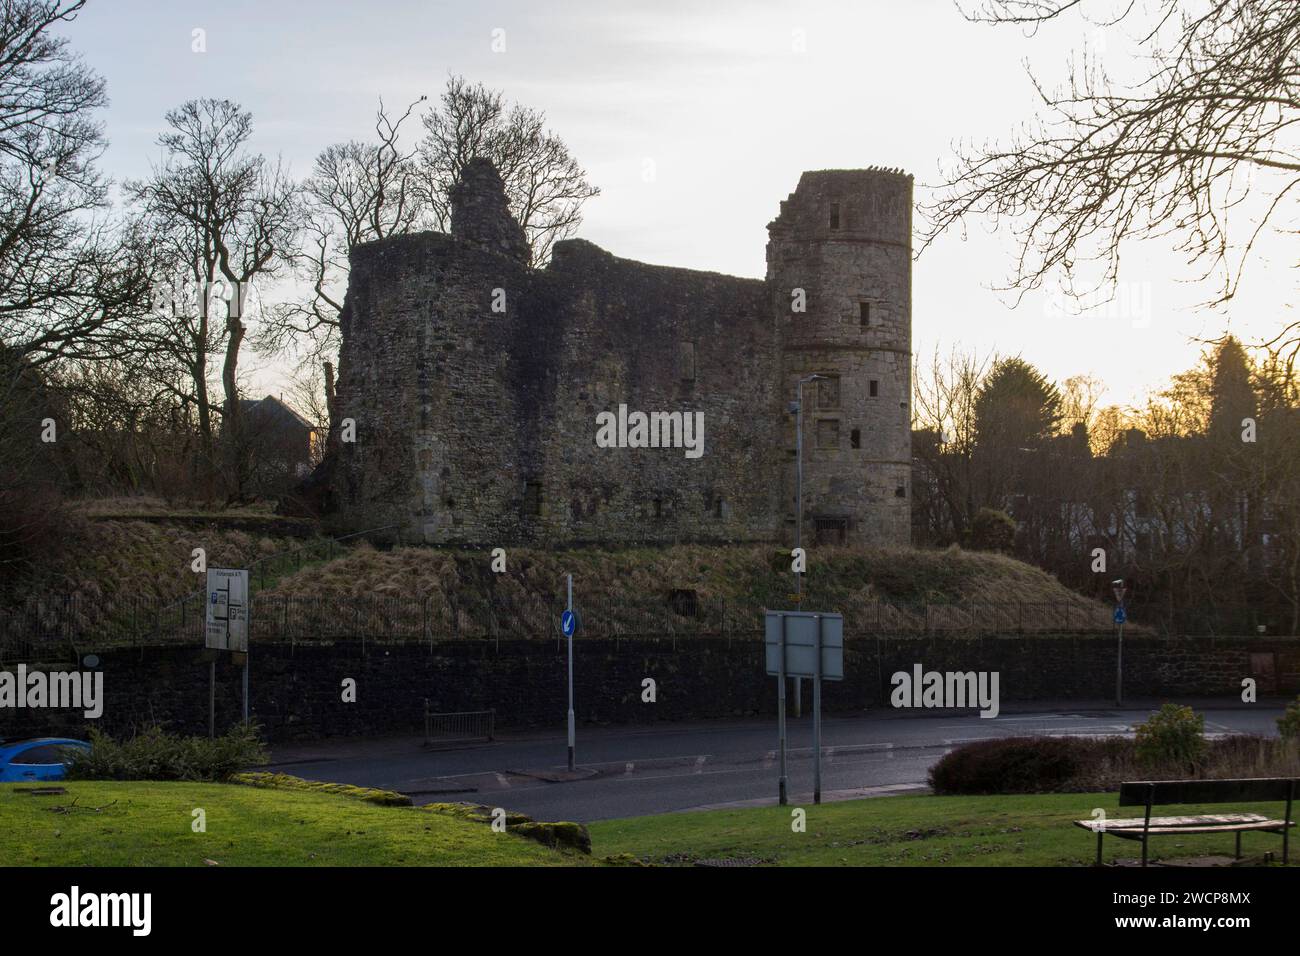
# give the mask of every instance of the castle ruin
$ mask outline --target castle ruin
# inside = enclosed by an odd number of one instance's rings
[[[801,377],[825,376],[804,386],[804,542],[906,545],[910,531],[911,176],[881,169],[806,172],[770,224],[765,281],[622,260],[584,240],[557,241],[546,269],[531,269],[525,233],[509,214],[501,179],[487,161],[472,161],[454,193],[451,234],[425,232],[388,238],[355,248],[344,309],[335,416],[355,423],[354,440],[333,441],[327,471],[328,522],[339,532],[396,525],[405,541],[471,546],[793,541],[795,520],[795,415],[789,410]],[[704,427],[698,456],[671,446],[667,416],[657,418],[650,444],[624,421],[637,413],[675,413]],[[617,448],[597,439],[602,413],[620,417]]]

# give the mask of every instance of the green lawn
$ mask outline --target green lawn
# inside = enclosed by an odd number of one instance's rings
[[[575,852],[559,852],[512,833],[496,833],[487,825],[414,808],[378,806],[345,796],[255,788],[241,785],[158,782],[66,782],[67,795],[37,796],[15,793],[13,784],[0,785],[0,866],[203,866],[208,859],[226,866],[337,866],[376,865],[491,866],[586,865],[592,860]],[[194,809],[206,810],[206,833],[192,832]],[[52,810],[74,804],[76,808],[65,813]]]
[[[954,865],[1055,866],[1088,865],[1093,861],[1095,837],[1068,824],[1101,806],[1113,820],[1121,815],[1113,793],[966,797],[900,796],[806,806],[806,833],[791,832],[791,806],[671,814],[590,824],[593,856],[551,849],[512,833],[496,833],[483,823],[416,808],[379,806],[348,796],[227,784],[128,782],[68,782],[66,795],[37,797],[15,792],[11,784],[0,786],[0,865],[201,866],[209,859],[226,866],[483,865],[494,866],[589,865],[623,853],[654,863],[691,864],[698,860],[735,859],[774,865],[927,866]],[[1153,859],[1232,853],[1232,836],[1166,837],[1152,841]],[[1281,840],[1269,834],[1247,833],[1243,845],[1248,857],[1273,849],[1280,857]],[[1107,837],[1105,859],[1134,858],[1140,845]],[[1280,806],[1199,808],[1205,812],[1250,809],[1276,816]],[[206,810],[206,833],[194,833],[191,827],[195,808]]]
[[[806,833],[791,832],[793,806],[683,813],[599,822],[589,825],[595,857],[629,853],[649,862],[691,864],[697,859],[744,859],[785,866],[1090,866],[1095,858],[1095,836],[1070,824],[1075,819],[1091,819],[1093,808],[1103,808],[1111,820],[1134,815],[1116,806],[1116,793],[962,797],[898,796],[806,806]],[[1233,836],[1161,837],[1150,842],[1152,859],[1233,853]],[[1248,833],[1243,838],[1243,854],[1256,857],[1271,849],[1280,860],[1281,838],[1272,834]],[[1140,856],[1140,843],[1106,837],[1103,860]],[[1245,807],[1204,807],[1206,813],[1247,810],[1280,817],[1282,806],[1265,804]],[[1292,860],[1295,865],[1300,848],[1293,832]],[[1173,808],[1161,808],[1162,815],[1175,815]]]

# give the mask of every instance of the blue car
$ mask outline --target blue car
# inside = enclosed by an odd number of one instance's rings
[[[0,740],[0,782],[23,782],[54,781],[64,779],[72,748],[90,751],[90,744],[84,741],[64,738],[47,737],[20,739]]]

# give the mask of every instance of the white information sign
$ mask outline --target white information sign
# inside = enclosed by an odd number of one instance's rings
[[[206,648],[245,652],[248,648],[248,592],[249,572],[244,570],[209,568],[207,572],[206,617],[206,637],[205,644]]]

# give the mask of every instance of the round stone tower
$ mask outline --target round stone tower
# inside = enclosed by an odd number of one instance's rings
[[[910,538],[910,499],[911,243],[912,177],[899,171],[868,169],[805,172],[768,230],[767,273],[779,334],[787,458],[784,487],[787,541],[793,541],[795,520],[795,415],[788,410],[800,379],[821,375],[803,386],[803,544],[847,544],[862,546],[908,545]]]

